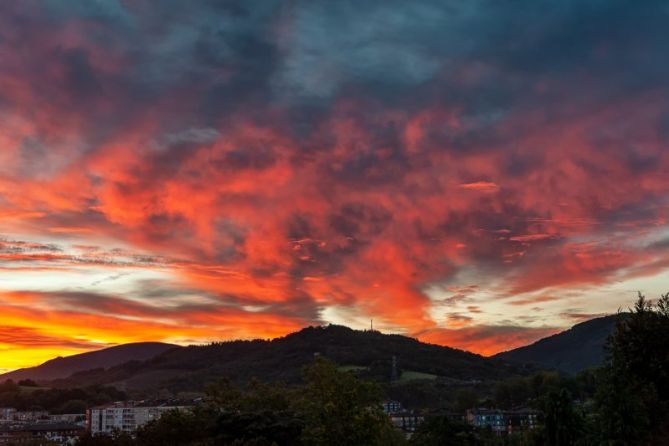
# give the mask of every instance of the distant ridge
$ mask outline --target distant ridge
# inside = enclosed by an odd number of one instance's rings
[[[602,365],[605,360],[605,345],[608,338],[613,332],[618,315],[611,315],[586,321],[575,325],[570,329],[540,340],[530,345],[497,354],[492,357],[510,361],[535,364],[543,368],[556,369],[572,375],[588,368]]]
[[[20,369],[0,375],[0,381],[11,379],[15,381],[26,379],[31,379],[37,381],[48,381],[65,378],[75,373],[93,369],[114,367],[129,361],[145,361],[176,347],[175,345],[155,342],[143,342],[141,343],[132,343],[66,357],[55,358],[35,367]]]
[[[106,370],[89,370],[51,384],[58,387],[68,387],[98,384],[113,385],[127,390],[150,391],[158,389],[167,389],[175,392],[184,391],[200,391],[207,383],[226,377],[234,381],[241,382],[254,378],[264,381],[281,381],[292,384],[301,380],[304,366],[312,363],[316,354],[328,358],[343,366],[372,373],[377,371],[380,377],[390,379],[392,357],[396,356],[399,368],[403,371],[409,371],[411,376],[427,376],[438,377],[451,381],[494,380],[525,372],[525,368],[510,364],[502,360],[486,358],[476,354],[438,345],[427,344],[406,336],[381,333],[377,331],[361,331],[335,325],[304,328],[297,332],[273,340],[229,341],[201,346],[191,346],[169,350],[147,361],[126,363]]]
[[[271,340],[229,341],[200,346],[179,347],[171,344],[151,342],[128,344],[62,358],[57,358],[35,367],[22,369],[0,375],[0,381],[30,379],[55,385],[73,387],[96,384],[120,385],[124,388],[144,390],[165,386],[175,390],[197,390],[208,382],[224,376],[234,380],[243,380],[256,377],[262,380],[280,380],[289,382],[301,379],[302,368],[313,360],[314,355],[323,355],[343,365],[359,367],[376,367],[397,355],[401,369],[457,380],[497,379],[538,369],[554,369],[573,374],[590,367],[601,365],[605,359],[604,346],[615,325],[618,314],[582,322],[565,331],[520,348],[500,353],[489,358],[453,348],[425,343],[405,336],[381,333],[377,331],[360,331],[336,325],[309,327],[283,337]],[[520,364],[531,364],[530,369]]]

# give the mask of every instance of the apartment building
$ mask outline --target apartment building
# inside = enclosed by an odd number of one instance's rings
[[[132,433],[142,426],[153,420],[160,418],[166,412],[174,410],[187,410],[187,406],[172,405],[168,404],[154,405],[142,402],[122,402],[89,409],[87,412],[87,424],[88,428],[93,435],[118,432],[125,432]]]

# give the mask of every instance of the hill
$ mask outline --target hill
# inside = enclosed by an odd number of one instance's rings
[[[11,379],[15,381],[26,379],[31,379],[37,381],[49,381],[61,378],[65,378],[75,373],[95,368],[107,369],[131,361],[142,361],[147,360],[176,347],[175,345],[162,343],[147,342],[143,343],[132,343],[66,357],[59,357],[48,361],[38,366],[21,369],[0,375],[0,381]]]
[[[574,374],[585,369],[603,364],[605,360],[605,352],[604,347],[607,339],[614,329],[618,315],[611,315],[582,322],[565,331],[540,340],[530,345],[497,354],[494,358],[517,362],[535,364],[543,368],[556,369],[567,373]]]
[[[440,377],[464,382],[502,378],[518,372],[521,368],[498,359],[485,358],[475,354],[447,347],[423,343],[405,336],[384,334],[374,331],[358,331],[342,326],[331,325],[326,327],[309,327],[284,337],[271,340],[233,341],[201,346],[192,346],[169,350],[149,360],[141,362],[135,361],[105,370],[95,370],[79,373],[66,380],[60,380],[52,384],[59,386],[110,384],[126,390],[152,390],[164,388],[174,391],[199,391],[208,382],[224,377],[239,382],[248,380],[253,377],[266,381],[299,382],[303,367],[312,362],[315,355],[322,355],[341,365],[389,379],[391,372],[392,357],[396,356],[398,368],[409,373],[402,378]]]

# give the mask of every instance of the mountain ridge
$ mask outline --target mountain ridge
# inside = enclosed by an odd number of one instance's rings
[[[506,361],[488,358],[469,352],[439,345],[423,343],[416,339],[396,334],[385,334],[375,331],[362,331],[336,325],[305,327],[297,332],[271,340],[228,341],[201,346],[190,346],[169,350],[147,361],[134,361],[110,368],[85,371],[57,381],[53,385],[63,387],[75,385],[112,385],[128,390],[167,389],[171,391],[199,391],[207,383],[224,377],[239,382],[255,378],[265,381],[300,382],[304,368],[318,355],[326,357],[343,366],[352,366],[363,369],[368,373],[376,373],[383,378],[390,377],[393,355],[402,370],[424,373],[452,380],[479,380],[496,379],[514,374],[522,373],[523,366],[509,365]]]
[[[159,385],[176,390],[199,390],[202,384],[224,376],[234,380],[244,380],[253,376],[263,380],[292,382],[300,379],[302,368],[310,362],[315,355],[323,355],[343,365],[378,370],[389,367],[394,355],[402,369],[456,380],[477,379],[495,379],[505,375],[523,373],[531,369],[555,369],[572,374],[584,369],[602,364],[605,360],[603,345],[614,327],[617,314],[579,323],[567,330],[539,340],[531,344],[488,357],[450,347],[426,343],[400,334],[386,334],[371,330],[355,330],[341,325],[310,326],[285,336],[269,340],[243,340],[225,341],[204,345],[179,346],[155,342],[128,344],[62,358],[55,358],[38,366],[14,371],[0,375],[0,379],[30,379],[49,382],[57,387],[102,384],[132,389],[147,389]]]
[[[615,324],[619,317],[624,317],[625,313],[620,313],[587,320],[573,326],[569,329],[537,341],[528,345],[493,355],[491,357],[519,363],[535,364],[544,368],[554,369],[570,374],[574,374],[591,367],[602,365],[606,361],[605,343],[615,328]]]
[[[19,369],[0,375],[2,381],[9,379],[16,381],[27,379],[38,381],[48,381],[68,377],[75,373],[97,368],[110,368],[134,360],[146,360],[178,346],[172,344],[157,342],[138,342],[120,345],[64,357],[56,357],[36,366]]]

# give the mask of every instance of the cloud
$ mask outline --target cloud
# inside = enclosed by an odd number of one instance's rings
[[[544,295],[541,296],[531,297],[524,299],[517,299],[509,302],[509,304],[514,305],[522,306],[529,305],[535,305],[539,303],[559,300],[560,298],[556,296]]]
[[[281,334],[300,326],[324,321],[329,309],[345,307],[349,314],[428,339],[485,352],[530,340],[574,322],[563,316],[571,308],[586,308],[586,297],[560,298],[566,289],[592,290],[662,273],[669,265],[662,241],[666,238],[669,155],[665,148],[669,134],[665,10],[663,3],[519,1],[514,9],[493,1],[338,2],[298,1],[202,2],[198,4],[134,2],[42,2],[4,1],[0,6],[0,220],[0,273],[11,280],[11,291],[34,297],[8,303],[13,312],[53,302],[49,311],[75,311],[83,339],[92,339],[82,324],[119,320],[153,339],[209,339],[206,333],[226,337]],[[544,321],[518,319],[529,304],[541,305]],[[600,306],[615,311],[625,297],[617,296]],[[442,314],[446,303],[453,322],[468,324],[456,330]],[[119,341],[111,331],[95,332],[105,341]],[[89,275],[77,289],[68,278]],[[495,339],[499,332],[508,333],[508,344]],[[56,323],[43,329],[59,334]],[[514,322],[502,325],[494,316]]]
[[[7,345],[13,348],[20,347],[25,348],[62,347],[70,349],[88,350],[98,348],[99,344],[94,343],[84,340],[65,340],[61,337],[57,336],[49,336],[26,327],[2,327],[0,330],[0,345]]]
[[[456,345],[463,349],[473,351],[483,355],[490,355],[501,351],[505,351],[525,345],[537,339],[555,334],[558,330],[554,328],[546,327],[531,328],[520,326],[511,326],[500,325],[496,326],[482,326],[448,329],[434,329],[420,333],[420,339],[429,342],[445,345]]]
[[[462,189],[487,193],[491,193],[499,191],[500,187],[493,182],[479,181],[480,182],[467,183],[459,185]]]

